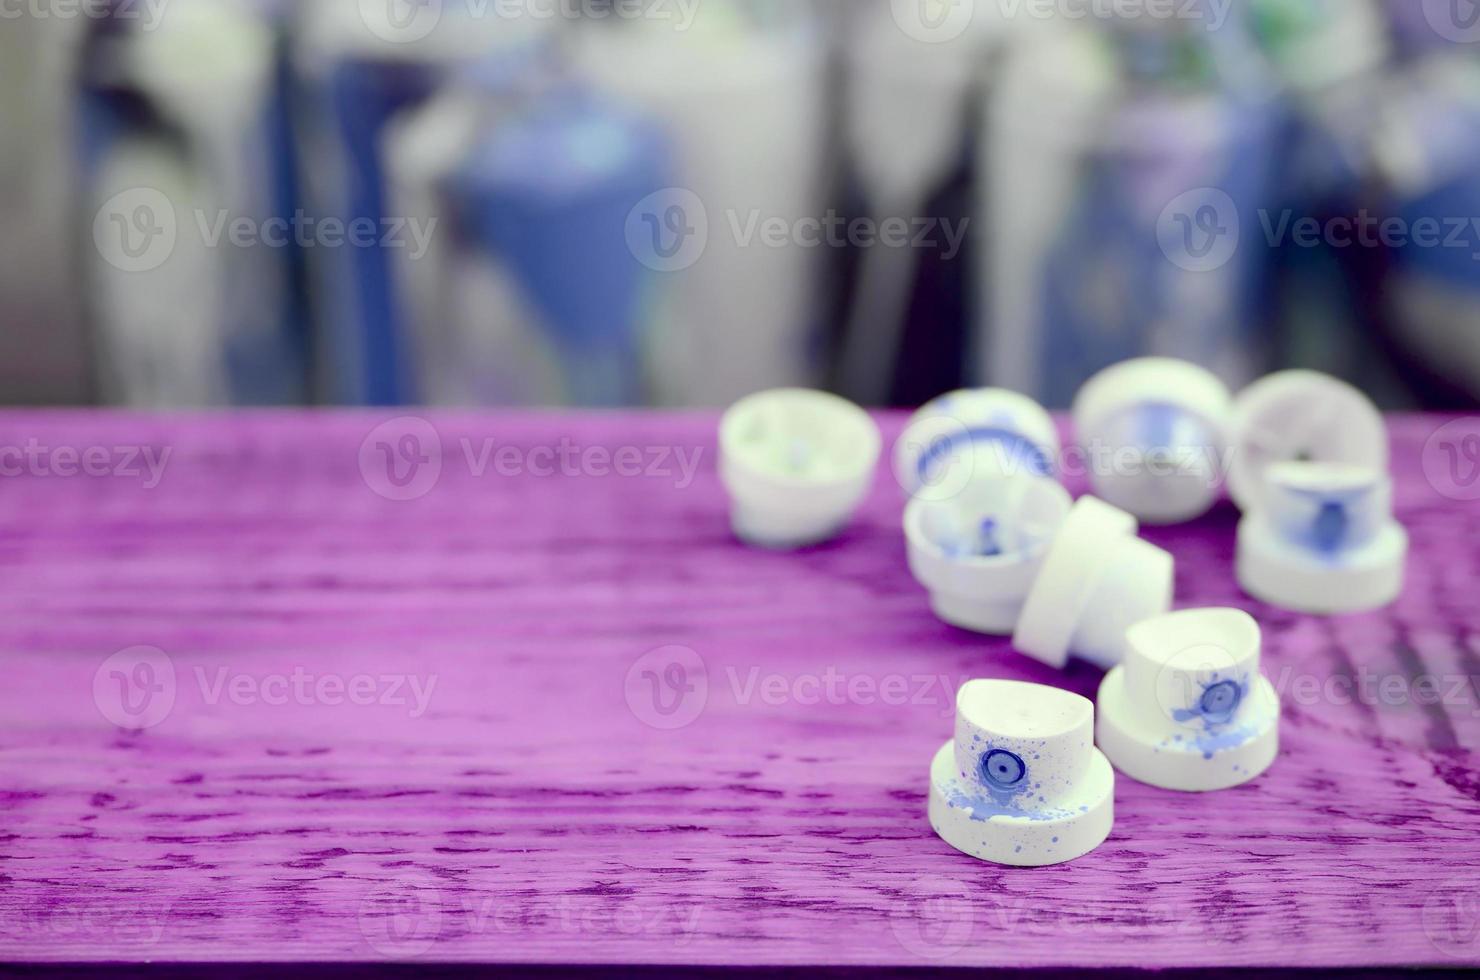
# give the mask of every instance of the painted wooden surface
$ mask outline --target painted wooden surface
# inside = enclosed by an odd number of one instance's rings
[[[269,414],[207,418],[0,413],[0,447],[33,448],[26,460],[0,456],[0,951],[9,959],[150,960],[402,959],[606,963],[950,965],[1447,964],[1480,962],[1480,611],[1480,505],[1466,501],[1468,470],[1446,473],[1439,419],[1394,422],[1398,506],[1415,544],[1405,597],[1386,613],[1325,620],[1272,611],[1241,596],[1232,579],[1234,512],[1226,505],[1196,524],[1147,533],[1177,554],[1179,605],[1234,604],[1251,610],[1266,629],[1265,671],[1284,694],[1283,751],[1271,774],[1229,793],[1183,796],[1120,780],[1115,831],[1102,849],[1071,865],[1026,871],[966,860],[934,837],[924,817],[928,760],[950,733],[954,687],[975,675],[1058,683],[1092,696],[1099,674],[1081,665],[1061,675],[935,620],[905,566],[898,490],[884,471],[858,523],[837,542],[794,556],[747,550],[730,539],[707,416],[434,415],[434,427],[364,415]],[[386,447],[401,468],[387,478]]]

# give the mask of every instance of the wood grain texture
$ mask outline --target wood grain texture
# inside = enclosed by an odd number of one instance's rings
[[[928,761],[951,731],[953,691],[977,675],[1058,683],[1092,697],[1100,675],[1082,664],[1060,674],[935,620],[905,565],[898,490],[884,471],[858,522],[836,542],[792,556],[745,549],[730,539],[708,415],[436,415],[441,475],[418,500],[388,501],[377,444],[405,448],[396,424],[365,441],[385,416],[299,413],[170,418],[102,414],[2,413],[0,446],[37,445],[50,465],[61,447],[108,449],[109,473],[62,477],[31,462],[0,482],[0,959],[53,960],[420,960],[537,963],[1192,966],[1480,963],[1480,611],[1480,505],[1443,498],[1425,478],[1421,454],[1441,419],[1394,420],[1398,508],[1414,539],[1410,584],[1399,604],[1380,614],[1320,620],[1271,610],[1240,595],[1232,576],[1235,512],[1226,504],[1198,523],[1147,533],[1177,555],[1178,605],[1233,604],[1252,611],[1265,629],[1265,672],[1284,693],[1282,754],[1269,775],[1224,794],[1181,795],[1119,780],[1115,832],[1098,852],[1064,867],[1013,870],[970,861],[937,840],[924,817]],[[161,681],[174,672],[174,706],[151,728],[113,724],[130,684]],[[599,448],[627,446],[661,474],[603,476]],[[104,660],[136,644],[159,648],[158,673],[110,672]],[[168,457],[157,487],[124,471],[122,455],[141,446]],[[701,457],[687,482],[673,450]],[[561,448],[580,472],[558,473]]]

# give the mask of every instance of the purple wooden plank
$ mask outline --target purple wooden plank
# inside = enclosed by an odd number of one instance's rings
[[[1476,585],[1480,580],[1480,507],[1442,496],[1425,476],[1423,451],[1439,420],[1408,418],[1393,423],[1399,509],[1414,535],[1413,584],[1386,613],[1324,621],[1271,610],[1240,596],[1232,577],[1234,513],[1226,505],[1197,524],[1148,532],[1177,554],[1179,604],[1237,603],[1266,627],[1266,671],[1285,694],[1282,756],[1268,776],[1226,794],[1180,795],[1120,781],[1115,832],[1102,850],[1065,867],[1018,871],[971,862],[935,839],[923,814],[929,756],[950,734],[953,688],[974,675],[1059,683],[1092,696],[1099,674],[1080,665],[1061,675],[936,621],[905,567],[897,490],[884,472],[858,523],[838,542],[795,556],[746,550],[729,538],[708,416],[435,415],[443,460],[434,486],[387,478],[378,443],[413,451],[395,426],[360,452],[381,416],[296,413],[187,418],[0,412],[0,446],[36,447],[28,461],[0,455],[0,954],[12,959],[147,960],[412,959],[606,963],[952,965],[1446,964],[1480,962],[1480,801]],[[174,705],[153,728],[124,731],[104,716],[135,707],[173,672]],[[590,448],[619,449],[646,476],[609,473]],[[1330,679],[1383,685],[1390,697],[1349,697]],[[1413,693],[1425,672],[1450,685],[1437,705]],[[134,665],[104,660],[138,644],[163,651]],[[94,473],[69,477],[66,446]],[[165,460],[156,486],[143,459]]]

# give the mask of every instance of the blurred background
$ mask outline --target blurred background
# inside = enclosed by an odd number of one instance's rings
[[[1316,367],[1356,382],[1388,409],[1470,409],[1480,401],[1480,0],[0,0],[0,401],[180,408],[241,405],[721,406],[762,387],[823,386],[870,405],[914,405],[960,385],[1004,384],[1062,408],[1093,372],[1131,355],[1188,357],[1238,385],[1276,367]]]

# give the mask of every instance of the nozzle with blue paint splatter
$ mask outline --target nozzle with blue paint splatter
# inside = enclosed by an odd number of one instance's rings
[[[1247,684],[1230,679],[1215,679],[1204,687],[1193,710],[1210,725],[1222,725],[1231,721],[1247,692]]]
[[[1000,389],[979,389],[954,392],[932,401],[915,414],[895,445],[894,470],[901,487],[914,499],[948,501],[979,480],[1015,477],[1049,477],[1055,473],[1060,446],[1054,421],[1042,407],[1024,395]]]
[[[1265,512],[1272,527],[1289,544],[1328,561],[1340,562],[1343,554],[1372,542],[1391,517],[1391,478],[1376,469],[1333,463],[1294,462],[1272,466],[1266,471]]]
[[[1058,688],[1005,680],[972,680],[958,692],[954,739],[939,748],[932,759],[928,813],[932,828],[950,845],[976,858],[1014,866],[1042,866],[1074,859],[1103,843],[1113,824],[1115,774],[1094,743],[1094,707],[1085,697]]]
[[[1093,745],[1093,706],[1081,696],[1052,687],[1005,681],[971,681],[959,691],[955,744],[956,759],[963,784],[997,806],[1031,813],[1053,811],[1073,793],[1089,766]]]
[[[903,522],[911,572],[929,592],[933,611],[945,621],[958,627],[991,635],[1011,635],[1048,549],[1073,505],[1068,492],[1054,480],[1040,477],[982,477],[976,479],[955,498],[937,501],[915,497],[906,507]]]
[[[1064,507],[1056,484],[1043,478],[1019,477],[978,478],[952,499],[922,502],[921,527],[927,540],[944,554],[954,559],[1028,557],[1042,554],[1064,519]]]
[[[1128,630],[1126,663],[1108,673],[1099,690],[1097,742],[1118,770],[1152,785],[1183,791],[1211,791],[1239,785],[1257,777],[1273,763],[1278,753],[1279,698],[1272,685],[1260,674],[1261,636],[1257,623],[1243,610],[1226,608],[1184,610],[1140,622]]]
[[[1190,680],[1181,686],[1191,689],[1184,692],[1186,707],[1172,707],[1171,714],[1175,721],[1193,727],[1201,726],[1206,731],[1215,731],[1231,724],[1237,716],[1238,710],[1249,691],[1249,679],[1224,676],[1221,671],[1215,670],[1204,680]]]
[[[1020,756],[1008,750],[999,748],[990,750],[983,755],[979,769],[982,782],[989,792],[1000,800],[1005,797],[1010,799],[1028,788],[1028,767]]]
[[[1183,728],[1214,733],[1238,722],[1259,669],[1260,636],[1257,624],[1244,612],[1232,609],[1186,610],[1135,625],[1127,633],[1126,686],[1132,698],[1139,696],[1140,710],[1151,713],[1151,717],[1166,717]]]

